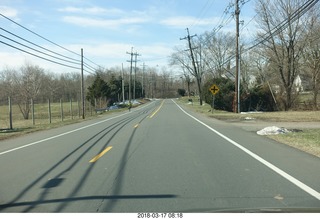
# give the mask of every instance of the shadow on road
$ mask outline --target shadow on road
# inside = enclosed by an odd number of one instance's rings
[[[111,199],[113,200],[127,198],[156,198],[156,195],[118,196],[93,196],[73,198],[85,183],[95,165],[93,162],[84,172],[81,178],[70,193],[65,198],[49,200],[45,199],[51,188],[59,186],[63,184],[64,178],[62,178],[63,174],[71,170],[81,161],[83,157],[103,139],[106,140],[105,136],[112,133],[112,134],[100,149],[101,153],[110,142],[118,133],[122,129],[129,123],[137,118],[141,114],[148,113],[145,111],[139,114],[134,113],[128,117],[115,122],[91,137],[82,144],[65,156],[19,192],[12,200],[5,204],[0,205],[0,212],[6,210],[4,209],[20,206],[27,206],[22,212],[29,212],[39,205],[47,203],[62,203],[56,208],[56,212],[60,212],[67,207],[67,203],[72,201],[96,199]],[[82,148],[86,148],[86,150],[79,155],[68,167],[61,171],[48,181],[42,186],[43,190],[36,201],[19,201],[25,197],[30,190],[34,188],[37,184],[45,179],[48,175],[73,156]],[[125,154],[123,155],[122,160],[127,160],[127,152],[135,131],[135,128],[128,142]],[[126,161],[122,161],[118,171],[123,170]],[[163,195],[163,197],[170,196],[172,195]],[[120,173],[119,181],[122,178]],[[116,187],[116,191],[120,189]],[[147,117],[145,116],[141,121]],[[161,195],[157,198],[161,198]]]
[[[77,197],[63,198],[59,199],[41,200],[31,201],[19,202],[8,204],[6,204],[0,205],[0,209],[12,208],[14,207],[27,206],[27,207],[31,206],[35,206],[53,203],[62,203],[66,204],[72,202],[80,201],[93,200],[112,200],[114,201],[124,199],[162,199],[173,198],[177,198],[177,196],[172,194],[151,194],[147,195],[121,195],[101,196],[93,196]]]

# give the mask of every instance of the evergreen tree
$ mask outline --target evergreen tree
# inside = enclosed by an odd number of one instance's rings
[[[110,94],[110,88],[107,83],[107,82],[104,81],[99,74],[97,74],[94,81],[92,85],[88,87],[87,100],[90,101],[91,105],[95,106],[95,100],[99,100],[100,101],[100,105],[101,105],[103,100],[104,102],[108,97]]]

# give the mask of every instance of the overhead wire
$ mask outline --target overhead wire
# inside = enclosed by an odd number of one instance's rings
[[[298,18],[302,16],[317,3],[320,1],[318,0],[308,0],[289,16],[289,18],[285,19],[280,23],[267,33],[262,36],[264,37],[259,37],[263,39],[256,42],[251,46],[241,51],[241,54],[245,53],[261,44],[265,42],[271,38],[275,35],[284,30],[290,22],[295,22]],[[221,64],[221,66],[226,65],[224,64],[228,63],[235,58],[235,55],[232,55],[228,58],[227,58],[225,62]],[[251,1],[249,0],[244,3]],[[211,70],[210,68],[208,71]]]
[[[34,43],[19,36],[9,31],[4,29],[5,28],[0,27],[0,31],[1,30],[19,39],[29,43],[30,44],[31,44],[46,51],[50,52],[56,55],[58,55],[67,59],[68,59],[79,62],[79,60],[63,55],[53,51],[49,49],[43,47]]]
[[[63,66],[75,69],[80,70],[79,66],[78,68],[73,66],[68,65],[55,61],[45,58],[30,52],[17,47],[7,43],[0,40],[0,44],[1,43],[8,46],[23,52],[36,57],[50,62],[61,65],[62,66]]]
[[[195,26],[200,22],[202,18],[200,17],[204,16],[207,12],[212,6],[214,2],[214,1],[208,0],[207,0],[205,4],[200,11],[197,16],[196,15],[197,20],[195,20],[191,26],[191,27]],[[211,1],[210,6],[209,3],[210,1]]]
[[[0,42],[5,45],[20,51],[41,59],[66,67],[78,70],[82,68],[73,66],[73,64],[81,65],[81,61],[67,56],[51,50],[32,42],[5,29],[0,27],[0,31],[1,30],[19,39],[45,51],[45,52],[39,50],[12,39],[4,35],[0,34],[0,38],[1,37],[14,43],[29,49],[33,51],[32,52],[22,49],[7,42],[1,41]],[[18,23],[6,16],[1,13],[0,12],[0,16],[6,19],[40,38],[64,50],[81,57],[81,55],[56,43],[44,37],[29,29]],[[84,72],[90,73],[94,72],[98,69],[93,67],[85,62],[83,62]],[[99,67],[100,66],[84,56],[83,55],[83,59],[84,59],[93,64]],[[42,54],[43,55],[35,54],[34,52]],[[46,52],[53,53],[49,54]],[[52,58],[55,59],[56,60],[52,60]],[[66,64],[62,62],[68,63]],[[47,57],[52,57],[50,58]]]
[[[0,37],[2,37],[10,41],[20,45],[24,47],[34,51],[42,54],[46,56],[48,56],[52,58],[57,59],[61,61],[63,61],[74,64],[80,64],[80,62],[69,61],[55,56],[48,54],[39,50],[33,48],[17,41],[5,36],[1,34],[0,33]]]
[[[46,41],[51,43],[67,51],[76,55],[80,56],[79,54],[60,45],[44,37],[29,29],[18,23],[6,16],[1,13],[0,12],[0,16],[1,16],[15,24],[20,27],[37,36],[45,40]]]
[[[286,19],[284,20],[267,33],[266,33],[261,37],[259,37],[263,39],[255,43],[251,46],[243,51],[244,54],[246,52],[265,42],[270,39],[275,35],[284,30],[290,22],[295,22],[298,18],[302,16],[318,2],[320,1],[318,0],[309,0],[306,2],[301,6]]]
[[[212,30],[216,33],[222,29],[225,25],[228,25],[234,16],[234,13],[229,11],[234,8],[235,4],[230,2],[225,9],[222,16],[221,16],[218,24],[220,24],[215,28]],[[226,17],[227,16],[229,17]]]
[[[226,7],[221,16],[219,20],[218,25],[217,25],[213,28],[211,33],[207,36],[203,43],[205,46],[208,43],[212,36],[213,36],[219,32],[223,27],[229,24],[232,19],[233,15],[234,16],[230,11],[234,6],[234,5],[235,4],[230,2]]]

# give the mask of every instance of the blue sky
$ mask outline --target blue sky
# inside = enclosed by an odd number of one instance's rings
[[[191,34],[199,35],[207,31],[213,30],[222,24],[223,26],[220,31],[235,32],[235,21],[230,17],[235,7],[230,7],[228,13],[224,13],[233,0],[137,0],[133,1],[129,0],[0,0],[0,13],[40,35],[67,49],[79,54],[83,47],[85,57],[105,68],[110,68],[123,65],[127,68],[130,57],[126,52],[131,52],[131,47],[140,54],[138,65],[142,65],[143,61],[148,67],[162,67],[168,65],[168,57],[176,46],[183,45],[187,42],[179,39],[186,36],[186,28],[189,28]],[[73,69],[45,61],[22,52],[0,43],[0,69],[7,67],[19,67],[27,61],[53,72],[73,72]],[[0,27],[34,43],[68,57],[79,59],[79,56],[62,49],[34,35],[4,18],[0,16]],[[247,1],[241,8],[240,19],[244,21],[243,35],[252,35],[254,27],[252,20],[255,14],[253,8],[254,0]],[[10,38],[14,37],[1,29],[0,34]],[[0,36],[1,41],[16,45],[16,44]],[[87,62],[93,67],[97,67],[94,63]],[[18,48],[24,48],[18,44]]]

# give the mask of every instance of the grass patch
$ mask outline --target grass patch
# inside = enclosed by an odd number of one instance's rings
[[[218,110],[211,111],[211,106],[207,104],[200,106],[198,98],[193,98],[193,104],[189,104],[188,98],[180,98],[179,102],[184,105],[196,112],[201,113],[209,117],[221,120],[228,121],[234,121],[239,122],[243,120],[248,117],[257,121],[280,122],[320,122],[320,111],[294,111],[266,112],[260,113],[240,114]],[[320,129],[302,129],[302,132],[293,132],[285,134],[273,135],[266,136],[277,141],[296,148],[319,157],[320,157]]]
[[[320,157],[320,129],[305,129],[301,132],[293,132],[285,134],[267,136],[277,141],[291,146],[314,155]]]
[[[211,111],[211,105],[204,103],[201,107],[197,98],[193,98],[193,104],[189,104],[188,98],[179,98],[179,102],[189,107],[194,111],[204,114],[210,117],[222,120],[235,121],[239,121],[243,120],[247,117],[254,119],[263,121],[280,122],[320,122],[320,111],[289,111],[267,112],[261,112],[247,114],[243,113],[236,113],[218,110]]]
[[[79,118],[74,118],[76,119],[70,120],[72,119],[63,121],[59,120],[52,120],[52,123],[48,123],[48,120],[43,121],[37,120],[37,124],[33,125],[31,120],[22,120],[18,122],[15,123],[16,127],[18,127],[19,128],[7,129],[0,129],[0,141],[3,140],[10,138],[16,137],[30,133],[31,133],[42,130],[46,130],[63,126],[83,121],[83,120]],[[90,119],[94,117],[95,116],[91,116],[87,118]]]
[[[19,136],[30,133],[42,130],[46,130],[63,126],[80,122],[85,121],[80,117],[79,106],[77,102],[64,102],[62,109],[60,103],[51,103],[51,123],[49,122],[48,105],[47,103],[39,104],[35,104],[35,125],[31,118],[31,112],[28,120],[23,119],[22,115],[17,105],[12,105],[13,129],[8,129],[10,125],[9,124],[8,106],[0,106],[0,141],[6,139]],[[120,112],[127,111],[129,108],[120,108],[115,110],[107,111],[101,111],[96,113],[94,109],[87,104],[85,120],[88,120],[116,112]],[[140,103],[143,104],[148,102],[148,100],[139,100]],[[63,120],[62,122],[61,115],[62,110],[63,112]],[[137,108],[137,105],[132,106]]]

